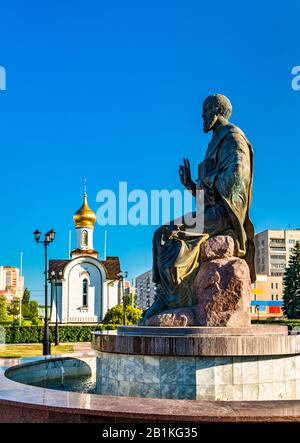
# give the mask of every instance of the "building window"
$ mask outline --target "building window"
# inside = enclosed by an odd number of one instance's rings
[[[274,285],[272,282],[271,285],[271,289],[275,288],[273,287]]]
[[[84,279],[82,283],[82,303],[83,307],[87,307],[88,305],[88,280],[86,279]]]
[[[279,243],[283,244],[285,243],[285,239],[274,238],[270,238],[270,242],[275,243]]]
[[[84,246],[88,246],[88,232],[85,230],[83,230],[82,233],[82,245]]]
[[[278,283],[276,283],[276,289],[278,289]]]
[[[274,295],[272,293],[271,299],[272,297],[272,302],[274,299]]]
[[[289,239],[289,243],[292,244],[296,243],[295,242],[295,240],[293,239]]]
[[[276,296],[276,300],[278,301],[278,293]]]

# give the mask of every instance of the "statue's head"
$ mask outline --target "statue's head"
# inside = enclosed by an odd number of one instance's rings
[[[203,129],[205,133],[206,133],[212,130],[217,121],[221,118],[227,120],[229,119],[232,113],[232,106],[230,100],[225,96],[221,94],[214,94],[209,96],[204,100],[203,105],[203,110],[202,114],[203,120]]]

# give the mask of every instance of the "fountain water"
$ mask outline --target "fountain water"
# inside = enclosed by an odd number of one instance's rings
[[[61,386],[64,386],[64,375],[65,371],[63,366],[60,367],[61,375]]]

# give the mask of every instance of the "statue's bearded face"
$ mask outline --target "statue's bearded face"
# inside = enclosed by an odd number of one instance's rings
[[[215,124],[218,118],[218,113],[216,109],[212,104],[213,103],[205,102],[204,101],[203,108],[202,116],[203,120],[203,129],[205,133],[209,132],[213,127]]]

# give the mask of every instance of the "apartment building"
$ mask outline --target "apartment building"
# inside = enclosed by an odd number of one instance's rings
[[[282,298],[282,277],[278,276],[269,277],[267,274],[257,274],[257,278],[255,283],[253,284],[251,306],[251,315],[253,319],[263,319],[273,317],[280,317],[283,315],[282,306],[283,305]]]
[[[267,230],[255,235],[256,255],[256,271],[260,274],[266,274],[271,277],[282,277],[286,268],[288,261],[296,242],[300,240],[300,229],[294,230]]]
[[[155,298],[156,292],[156,286],[152,280],[152,270],[150,270],[136,277],[136,302],[138,307],[143,310],[148,309],[153,303]]]
[[[24,276],[20,276],[20,269],[12,266],[0,266],[0,291],[6,291],[11,294],[13,298],[19,298],[23,296],[24,288]]]
[[[262,317],[277,316],[282,316],[283,278],[290,256],[297,241],[300,241],[300,229],[294,230],[266,230],[255,235],[256,257],[256,264],[257,280],[253,288],[253,297],[251,305],[251,310],[253,315]]]

